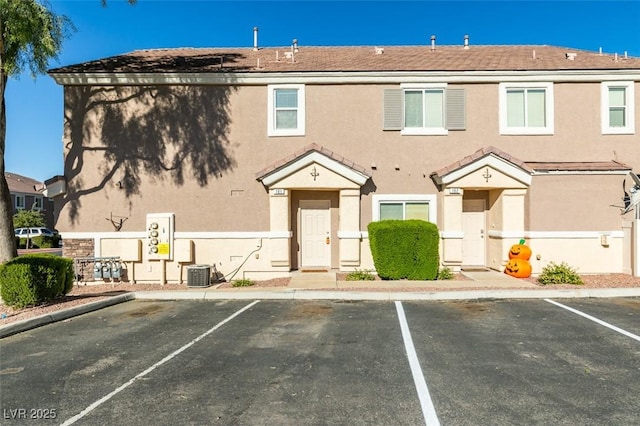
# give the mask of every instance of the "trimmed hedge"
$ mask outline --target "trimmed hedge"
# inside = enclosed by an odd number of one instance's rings
[[[0,266],[0,294],[5,303],[10,306],[19,308],[49,301],[69,293],[73,287],[74,278],[73,261],[70,259],[48,254],[35,254],[17,257]]]
[[[30,248],[55,248],[59,247],[61,238],[59,235],[54,235],[53,237],[49,236],[38,236],[30,238]],[[25,238],[16,237],[16,244],[18,248],[26,248],[27,239]]]
[[[437,226],[432,223],[420,220],[385,220],[377,222],[371,222],[368,227],[370,246],[375,267],[380,278],[395,280],[401,279],[418,280],[435,280],[438,274],[439,266],[439,234]]]

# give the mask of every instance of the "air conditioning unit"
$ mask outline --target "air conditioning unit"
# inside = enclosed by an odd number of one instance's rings
[[[192,265],[187,267],[187,287],[199,287],[201,288],[210,286],[210,270],[211,270],[209,265]]]

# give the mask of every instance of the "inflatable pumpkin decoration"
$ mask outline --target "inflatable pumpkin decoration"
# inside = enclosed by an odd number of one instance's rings
[[[525,240],[523,239],[517,244],[512,245],[508,254],[509,259],[520,259],[529,260],[531,256],[532,252],[529,246],[524,244]]]
[[[532,253],[530,248],[524,244],[526,240],[521,239],[518,244],[514,244],[510,249],[508,254],[509,260],[505,268],[504,273],[517,278],[527,278],[531,276],[532,271],[532,267],[529,261]]]
[[[519,278],[529,278],[532,272],[532,267],[528,260],[515,258],[509,260],[505,268],[505,273],[514,277]]]

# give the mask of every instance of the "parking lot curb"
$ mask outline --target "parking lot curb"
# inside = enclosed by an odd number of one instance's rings
[[[640,297],[640,288],[615,288],[577,289],[542,289],[538,290],[516,289],[406,292],[384,291],[345,291],[323,290],[284,289],[245,291],[147,291],[126,293],[83,305],[0,326],[0,339],[21,332],[121,303],[134,300],[303,300],[341,300],[364,301],[442,301],[496,299],[535,299],[554,298],[558,299],[583,298]]]
[[[245,292],[221,291],[183,291],[159,292],[147,291],[134,293],[137,300],[251,300],[255,299],[272,300],[349,300],[392,301],[431,300],[436,301],[459,300],[498,299],[530,299],[553,298],[599,298],[622,297],[640,297],[640,288],[608,288],[604,289],[542,289],[538,290],[512,289],[441,291],[401,292],[389,291],[349,291],[292,289],[260,290]]]
[[[0,338],[2,338],[48,324],[60,321],[76,316],[135,299],[135,293],[128,293],[101,300],[51,313],[5,325],[0,328]]]

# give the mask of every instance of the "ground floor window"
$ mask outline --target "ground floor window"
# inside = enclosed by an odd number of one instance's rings
[[[404,202],[385,202],[380,204],[380,220],[393,219],[403,220],[412,219],[419,219],[428,221],[429,213],[429,203]]]
[[[436,196],[425,194],[391,194],[387,195],[373,195],[373,214],[372,216],[374,221],[392,219],[402,220],[417,219],[428,221],[434,223],[436,222]]]

